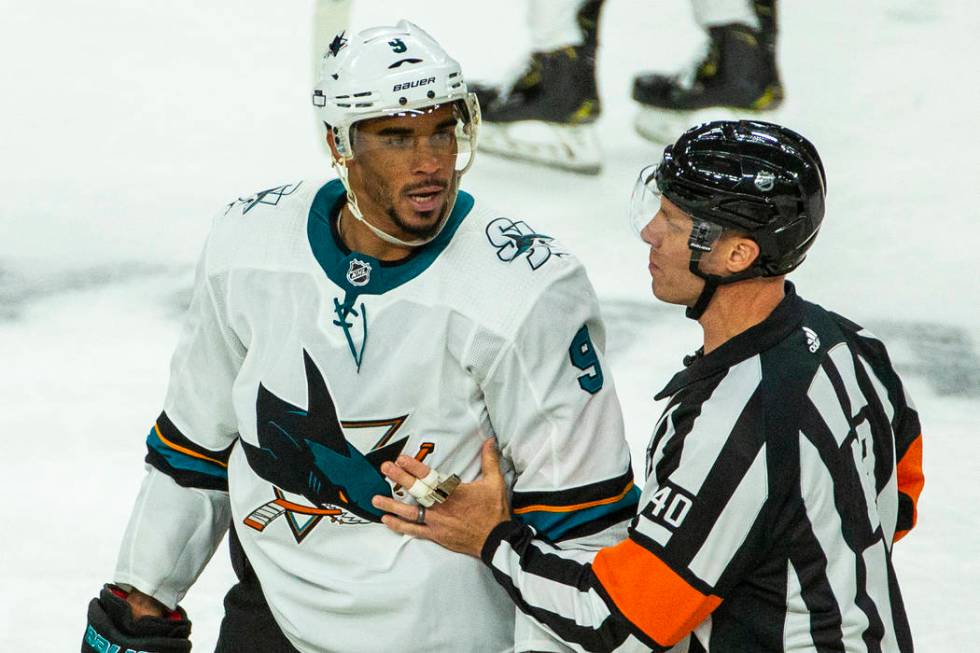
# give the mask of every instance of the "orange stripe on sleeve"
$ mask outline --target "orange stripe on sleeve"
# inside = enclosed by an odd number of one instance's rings
[[[917,518],[917,503],[924,485],[924,475],[922,469],[922,438],[921,433],[909,446],[902,458],[897,464],[897,473],[898,491],[911,499],[913,508],[911,524],[914,528]],[[894,541],[898,541],[908,533],[910,529],[895,532]]]
[[[228,467],[227,463],[221,461],[204,455],[187,448],[180,446],[164,437],[158,425],[155,423],[154,428],[159,439],[170,448],[186,455],[214,463],[224,468]]]
[[[619,610],[629,621],[662,646],[672,646],[689,633],[722,603],[722,598],[703,594],[691,586],[655,555],[629,538],[613,547],[605,548],[598,553],[592,565],[594,573]]]
[[[524,514],[532,512],[571,512],[597,506],[615,503],[621,500],[631,491],[635,483],[631,481],[621,493],[615,496],[582,503],[564,506],[557,506],[541,504],[532,505],[513,510],[511,514]]]

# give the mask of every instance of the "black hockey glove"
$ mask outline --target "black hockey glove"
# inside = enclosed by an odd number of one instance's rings
[[[133,620],[131,609],[126,600],[127,593],[114,585],[105,585],[99,596],[90,602],[88,610],[88,623],[81,647],[81,653],[137,652],[142,653],[187,653],[192,649],[189,637],[191,625],[181,607],[164,617],[145,617]]]

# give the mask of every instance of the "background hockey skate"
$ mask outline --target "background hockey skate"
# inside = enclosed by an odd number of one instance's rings
[[[86,605],[110,573],[142,471],[143,436],[160,409],[182,308],[211,214],[239,196],[328,171],[311,122],[310,1],[272,4],[255,0],[157,4],[107,0],[77,0],[58,3],[5,3],[0,33],[0,192],[0,428],[5,448],[0,464],[5,526],[0,552],[0,642],[9,650],[66,651],[78,646]],[[980,604],[976,477],[980,392],[976,182],[979,171],[972,148],[979,91],[962,72],[980,53],[974,34],[980,10],[969,0],[939,2],[783,2],[780,53],[787,100],[772,118],[801,131],[818,145],[829,172],[826,225],[806,264],[795,276],[802,294],[858,320],[885,338],[923,416],[927,481],[917,530],[895,547],[896,564],[919,651],[961,650],[980,636],[980,627],[961,610]],[[632,131],[631,77],[639,71],[680,66],[696,48],[699,34],[685,1],[608,0],[601,37],[599,73],[604,112],[599,122],[606,162],[602,175],[590,179],[480,156],[463,187],[539,230],[557,236],[583,259],[602,298],[610,330],[610,357],[624,407],[637,470],[658,408],[650,399],[698,342],[698,327],[650,296],[644,246],[633,238],[626,222],[630,188],[639,169],[660,153]],[[466,3],[437,0],[408,4],[355,0],[351,16],[355,28],[409,18],[426,28],[460,60],[469,79],[501,77],[525,56],[526,40],[523,2]],[[194,624],[195,650],[211,651],[231,571],[222,550],[184,602]]]

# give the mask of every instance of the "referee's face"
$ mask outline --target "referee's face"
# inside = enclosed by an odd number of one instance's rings
[[[692,218],[665,197],[661,197],[659,210],[641,231],[641,237],[650,247],[648,263],[648,269],[652,279],[652,291],[657,298],[664,302],[690,306],[696,301],[704,285],[704,281],[689,271],[689,265],[691,252],[688,246],[688,241],[693,225]]]

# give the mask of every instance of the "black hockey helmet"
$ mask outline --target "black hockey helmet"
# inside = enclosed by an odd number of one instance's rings
[[[697,220],[740,231],[759,243],[760,256],[750,276],[778,276],[792,271],[803,261],[817,234],[824,215],[826,184],[824,168],[815,147],[798,133],[779,125],[758,121],[716,121],[698,125],[683,133],[674,144],[667,147],[654,175],[658,190],[681,209]]]

